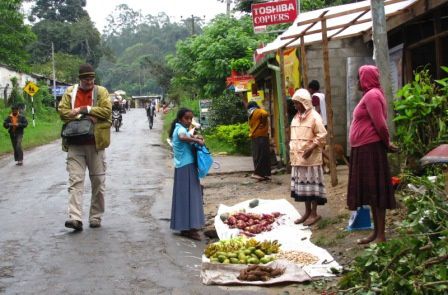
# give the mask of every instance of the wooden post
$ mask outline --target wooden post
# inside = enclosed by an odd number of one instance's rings
[[[435,40],[435,55],[436,63],[435,65],[436,77],[433,78],[442,78],[443,72],[441,68],[443,64],[443,55],[444,57],[442,39],[441,37],[436,37]],[[434,13],[434,35],[437,35],[443,31],[442,29],[441,18],[440,10],[436,10]]]
[[[300,61],[302,65],[302,75],[303,87],[306,88],[308,87],[308,74],[307,76],[308,68],[306,54],[304,41],[304,37],[302,34],[301,39],[301,46],[300,44],[301,50],[301,61]]]
[[[384,4],[383,0],[371,0],[372,20],[372,35],[374,47],[374,56],[375,62],[380,72],[380,81],[388,103],[388,127],[391,138],[393,138],[395,134],[395,125],[393,121],[394,115],[392,84],[391,72],[390,67],[389,50],[387,36],[387,31]]]
[[[328,136],[327,134],[328,143],[330,147],[329,152],[330,170],[331,182],[332,186],[336,186],[338,183],[336,167],[336,162],[334,152],[334,142],[333,119],[333,113],[331,91],[330,67],[329,58],[329,53],[327,33],[327,28],[326,19],[323,17],[321,21],[322,25],[322,39],[323,53],[324,69],[325,91],[326,106],[327,118],[327,126]]]
[[[284,118],[285,136],[284,141],[286,152],[285,156],[286,162],[286,166],[289,167],[289,149],[290,133],[290,129],[288,117],[287,103],[286,98],[285,72],[284,65],[284,48],[279,49],[280,61],[280,66],[281,88],[281,96],[282,97],[278,98],[282,100],[283,108],[283,113],[281,114]]]

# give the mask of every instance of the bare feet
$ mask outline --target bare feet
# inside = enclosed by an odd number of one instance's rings
[[[319,215],[315,215],[317,216],[310,216],[306,222],[304,222],[305,227],[306,226],[310,226],[314,224],[321,219],[321,216]]]
[[[373,233],[369,236],[365,238],[361,239],[359,239],[357,240],[357,244],[361,245],[366,244],[368,244],[374,241],[377,237],[376,232]]]
[[[300,224],[304,222],[306,220],[307,220],[310,215],[310,213],[305,213],[305,215],[304,215],[300,218],[294,221],[295,224]]]

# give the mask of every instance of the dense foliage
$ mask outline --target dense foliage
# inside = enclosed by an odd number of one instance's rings
[[[396,138],[408,163],[412,167],[416,167],[416,161],[432,149],[442,143],[448,142],[448,131],[447,127],[448,117],[448,78],[436,81],[432,81],[428,70],[425,69],[416,73],[413,81],[403,87],[397,94],[398,100],[395,101],[395,107],[396,115],[394,119],[396,126]],[[442,67],[447,73],[448,67]]]
[[[246,122],[248,119],[246,111],[244,106],[242,102],[242,97],[237,95],[231,91],[225,91],[221,96],[215,97],[212,101],[210,109],[210,116],[209,118],[211,127],[217,126],[223,124],[236,124]]]
[[[76,82],[78,79],[78,75],[79,65],[86,62],[80,57],[75,55],[68,54],[59,52],[55,54],[55,74],[58,81]],[[52,77],[53,73],[52,66],[52,62],[51,60],[44,63],[32,65],[32,72],[39,73],[47,77]]]
[[[361,256],[357,257],[350,272],[340,281],[340,286],[346,294],[401,294],[405,295],[414,294],[446,294],[448,290],[448,207],[446,193],[443,189],[443,177],[439,176],[435,183],[424,177],[407,176],[403,181],[409,184],[408,188],[402,190],[400,194],[407,209],[407,216],[399,228],[399,235],[385,243],[371,245]]]
[[[208,129],[205,134],[206,143],[210,148],[212,152],[217,150],[222,151],[226,151],[230,154],[238,154],[249,155],[251,150],[250,147],[250,140],[248,136],[249,132],[249,127],[247,122],[240,124],[224,125],[218,126],[214,128]]]
[[[168,63],[174,74],[172,81],[172,87],[178,89],[182,89],[189,95],[193,97],[198,96],[202,98],[214,98],[220,96],[226,88],[226,78],[230,75],[232,62],[235,66],[235,60],[245,60],[239,64],[246,63],[246,68],[252,65],[252,55],[254,50],[261,40],[262,36],[255,36],[254,34],[250,17],[243,17],[239,19],[222,15],[215,18],[204,30],[203,34],[177,43],[177,48],[176,55],[168,58]]]
[[[162,94],[168,91],[172,74],[165,61],[165,56],[170,53],[174,53],[176,41],[187,38],[190,34],[188,28],[179,23],[172,23],[167,15],[163,13],[156,16],[150,15],[141,15],[141,12],[132,9],[124,4],[116,7],[115,11],[107,18],[108,23],[103,32],[103,42],[111,50],[108,58],[103,58],[97,72],[102,77],[103,85],[112,90],[123,89],[130,95],[156,94]],[[195,23],[195,32],[200,32],[199,23]]]
[[[24,16],[20,11],[22,0],[1,0],[0,5],[0,63],[5,64],[23,72],[29,69],[28,64],[29,53],[25,50],[26,45],[34,41],[36,37],[31,30],[30,26],[24,24]]]

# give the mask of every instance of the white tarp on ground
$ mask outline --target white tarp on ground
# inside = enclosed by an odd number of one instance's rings
[[[328,11],[326,15],[332,15],[347,11],[364,7],[370,5],[370,1],[363,1],[359,2],[324,8],[299,14],[294,22],[286,31],[281,34],[273,41],[264,47],[257,50],[258,55],[275,51],[289,43],[292,39],[281,39],[297,35],[303,32],[310,24],[298,26],[297,23],[315,19],[318,19],[323,12]],[[330,28],[327,33],[328,36],[337,39],[345,38],[361,34],[372,29],[372,21],[351,25],[346,29],[342,31],[340,26],[349,24],[362,12],[359,11],[337,17],[327,19],[327,27]],[[399,13],[417,1],[418,0],[405,0],[385,6],[385,10],[386,18],[392,15]],[[322,32],[315,33],[304,36],[304,43],[309,44],[322,41]],[[371,19],[371,11],[369,11],[357,20],[360,21]],[[287,46],[289,48],[300,46],[300,38]],[[317,22],[309,31],[321,30],[321,23]],[[331,27],[337,27],[332,30]]]
[[[238,279],[240,271],[248,267],[247,265],[235,264],[223,264],[203,262],[202,267],[201,276],[203,284],[210,285],[214,284],[221,285],[268,285],[289,282],[303,282],[308,281],[311,279],[305,271],[297,265],[285,262],[286,261],[275,261],[266,265],[273,268],[285,268],[284,274],[278,277],[265,281],[242,281]]]
[[[250,199],[230,207],[222,204],[219,207],[214,222],[217,233],[220,240],[225,240],[237,237],[239,233],[239,229],[230,229],[228,225],[221,220],[220,215],[224,213],[233,213],[243,209],[247,212],[260,214],[264,213],[269,214],[275,212],[279,212],[283,215],[276,220],[271,231],[258,234],[254,238],[259,241],[270,240],[278,240],[281,245],[281,250],[293,250],[307,252],[318,257],[319,261],[316,264],[302,267],[310,277],[334,276],[331,270],[333,268],[340,270],[341,266],[337,263],[328,251],[313,244],[310,240],[312,234],[310,228],[306,226],[294,224],[294,221],[300,217],[299,213],[291,203],[284,199],[274,200],[269,200],[259,199],[259,205],[254,208],[249,208]]]

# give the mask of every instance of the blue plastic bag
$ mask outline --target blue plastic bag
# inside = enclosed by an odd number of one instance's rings
[[[213,164],[213,159],[210,152],[208,150],[205,145],[201,146],[196,144],[194,146],[196,149],[197,158],[197,162],[198,174],[199,178],[204,178],[208,173],[210,169]]]

